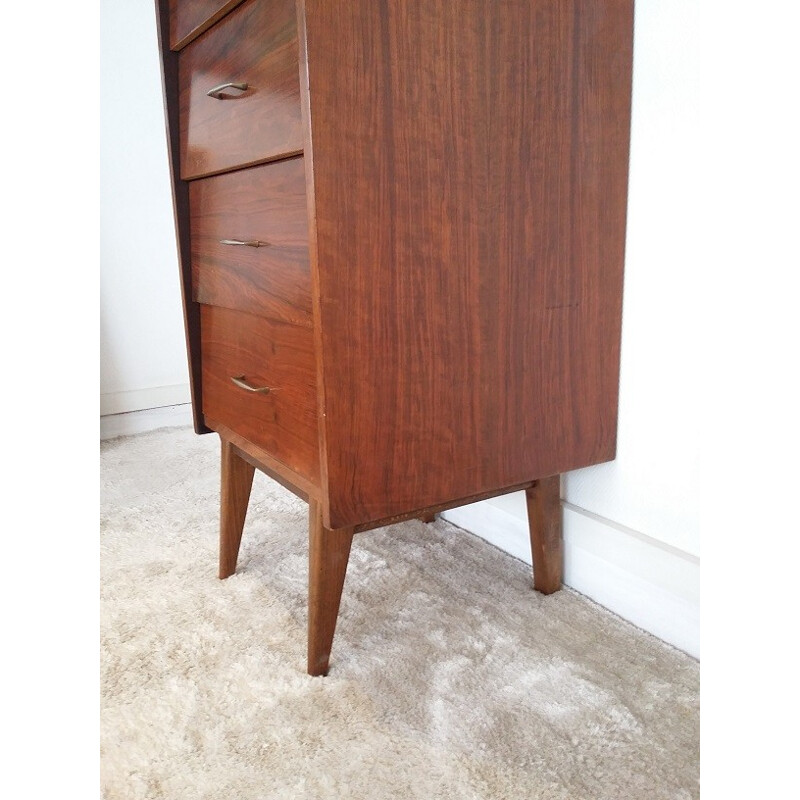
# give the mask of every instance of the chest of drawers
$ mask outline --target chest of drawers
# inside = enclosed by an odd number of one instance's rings
[[[234,572],[255,467],[309,501],[309,674],[326,674],[353,534],[521,488],[528,496],[535,588],[548,593],[561,587],[561,518],[558,480],[561,472],[610,460],[615,453],[630,114],[633,0],[433,0],[393,3],[377,0],[158,0],[159,32],[196,432],[217,431],[222,441],[220,577]]]

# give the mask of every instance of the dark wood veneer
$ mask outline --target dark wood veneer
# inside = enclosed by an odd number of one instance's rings
[[[181,178],[190,179],[302,152],[303,140],[299,99],[297,28],[294,0],[248,0],[180,53]],[[244,82],[248,84],[246,92],[232,89],[225,92],[225,99],[216,99],[206,94],[213,88],[227,82]]]
[[[174,50],[179,50],[214,24],[229,11],[240,4],[243,0],[169,0],[169,34],[170,47]]]
[[[202,306],[201,327],[204,394],[204,413],[208,419],[219,422],[265,450],[293,470],[314,481],[318,480],[319,472],[313,342],[310,329],[213,306]],[[241,376],[256,387],[270,387],[273,391],[267,394],[252,393],[235,385],[231,379]]]
[[[307,502],[311,499],[318,499],[320,495],[320,486],[287,466],[265,450],[219,422],[210,418],[207,425],[219,434],[221,440],[228,442],[233,446],[240,457],[286,488],[302,500]]]
[[[194,298],[202,303],[231,308],[311,327],[311,285],[308,249],[308,226],[304,169],[301,158],[231,172],[190,183],[190,220]],[[223,240],[259,241],[263,246],[256,247],[221,244]]]
[[[178,103],[179,88],[178,55],[169,50],[170,12],[167,0],[156,0],[156,20],[160,55],[170,181],[173,199],[173,207],[183,311],[192,404],[193,428],[199,434],[211,432],[204,422],[202,411],[202,385],[200,351],[200,307],[192,298],[192,288],[189,220],[189,198],[188,185],[179,178],[180,152],[180,119]]]
[[[332,2],[305,0],[316,241],[311,257],[318,292],[327,469],[325,525],[346,526],[611,459],[615,449],[621,289],[624,242],[632,44],[632,3],[628,0],[514,0],[498,6],[486,0],[431,0],[425,3]]]

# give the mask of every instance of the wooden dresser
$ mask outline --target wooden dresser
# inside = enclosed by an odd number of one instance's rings
[[[633,0],[227,0],[157,0],[159,31],[196,432],[217,431],[222,443],[220,578],[234,572],[254,471],[260,469],[310,503],[308,673],[326,674],[352,537],[359,532],[515,490],[527,491],[535,588],[550,593],[562,585],[560,473],[613,459],[615,450],[630,113]]]

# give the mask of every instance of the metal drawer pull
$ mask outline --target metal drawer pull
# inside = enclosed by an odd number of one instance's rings
[[[217,86],[211,89],[207,92],[207,96],[222,100],[225,99],[232,99],[232,96],[223,94],[223,91],[230,88],[245,91],[248,89],[248,83],[244,82],[237,83],[235,82],[229,82]]]
[[[231,377],[231,381],[237,386],[247,391],[254,393],[268,394],[273,391],[271,387],[255,387],[247,382],[244,375]]]
[[[262,247],[269,246],[269,243],[256,240],[251,240],[247,241],[241,240],[223,239],[218,242],[223,245],[234,246]]]

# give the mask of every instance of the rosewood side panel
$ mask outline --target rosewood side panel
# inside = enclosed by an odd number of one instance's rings
[[[326,526],[343,527],[612,459],[615,453],[618,370],[630,110],[633,2],[626,0],[430,0],[424,3],[304,0],[314,217],[312,258],[319,322],[327,491],[322,513]]]

